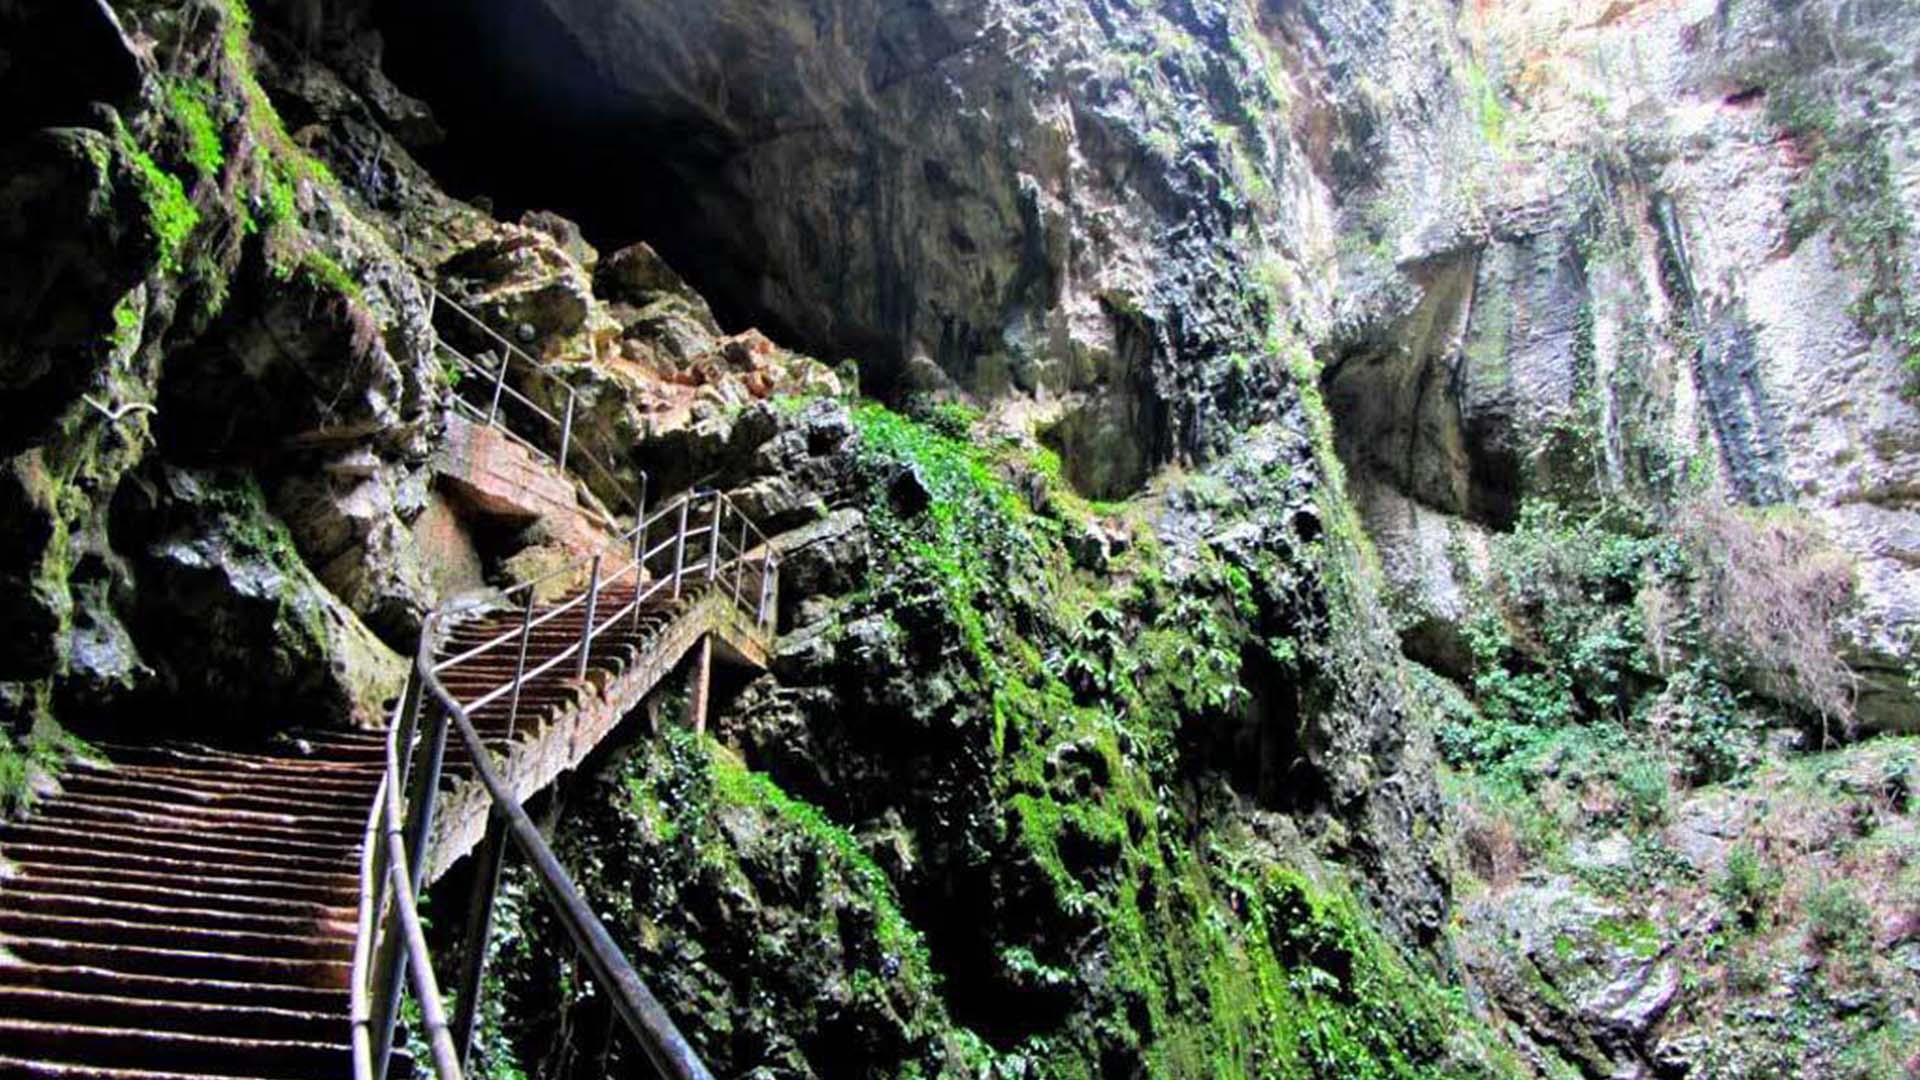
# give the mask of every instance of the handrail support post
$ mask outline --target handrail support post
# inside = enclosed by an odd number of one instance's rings
[[[647,511],[647,500],[649,481],[648,473],[641,471],[636,521],[634,551],[635,572],[633,609],[631,619],[631,632],[638,634],[641,620],[640,600],[647,577],[646,565],[648,524]]]
[[[504,391],[509,365],[509,354],[502,349],[499,360],[499,368],[496,374],[487,420],[488,426],[493,426],[497,421],[501,399]]]
[[[585,607],[585,617],[575,677],[584,681],[588,668],[590,651],[594,635],[602,561],[602,555],[596,554],[592,561]]]
[[[528,587],[523,613],[518,653],[512,689],[507,728],[510,733],[517,731],[517,718],[531,638],[533,614],[535,605],[535,589]]]
[[[714,507],[709,530],[708,544],[709,554],[706,578],[709,583],[716,580],[720,561],[722,536],[721,531],[722,517],[726,502],[721,492],[716,489],[713,493]]]
[[[691,493],[682,496],[679,512],[675,545],[672,591],[673,600],[678,600],[681,595],[689,511],[692,499]]]
[[[735,554],[736,558],[735,577],[733,592],[733,602],[736,610],[738,610],[747,561],[746,556],[747,547],[748,523],[745,514],[735,510],[741,519],[739,543]]]
[[[495,905],[507,842],[505,817],[497,808],[490,812],[487,827],[480,846],[475,853],[474,878],[466,925],[465,948],[453,1030],[456,1051],[463,1070],[467,1067],[474,1035],[477,1029],[482,990]]]

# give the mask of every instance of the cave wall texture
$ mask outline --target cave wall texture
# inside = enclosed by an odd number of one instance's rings
[[[1475,888],[1468,929],[1537,938],[1544,923],[1491,904],[1460,866],[1436,748],[1432,670],[1468,685],[1475,675],[1473,619],[1502,588],[1490,554],[1526,505],[1630,507],[1656,536],[1689,507],[1784,507],[1852,566],[1854,601],[1836,624],[1863,730],[1913,731],[1915,625],[1920,618],[1920,21],[1902,0],[1448,3],[1446,0],[0,0],[0,716],[29,787],[54,782],[69,730],[157,732],[175,714],[217,737],[255,737],[296,722],[377,724],[425,612],[463,582],[528,572],[553,543],[538,527],[486,518],[432,481],[446,376],[431,350],[430,285],[515,335],[582,394],[584,437],[668,491],[712,483],[783,531],[785,632],[773,672],[736,689],[710,740],[675,733],[608,750],[547,808],[561,852],[716,1068],[732,1076],[1506,1076],[1688,1075],[1657,1070],[1653,967],[1570,1006],[1553,980],[1503,980],[1484,941],[1463,941],[1458,892]],[[521,881],[499,948],[481,1069],[494,1076],[617,1074],[638,1067]]]

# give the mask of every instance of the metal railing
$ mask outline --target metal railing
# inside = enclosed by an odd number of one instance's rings
[[[579,392],[573,384],[551,373],[545,366],[479,317],[435,288],[429,294],[429,325],[434,327],[434,350],[460,376],[453,381],[452,405],[465,416],[500,431],[540,459],[566,470],[583,463],[601,486],[594,489],[597,497],[630,500],[625,509],[638,514],[641,503],[631,500],[631,487],[582,444],[583,426],[578,417]],[[490,343],[488,351],[472,357],[447,341],[433,321],[442,310],[453,313],[459,322]],[[550,400],[560,400],[559,415],[514,385],[516,378],[550,389]],[[614,445],[611,438],[596,425],[593,430],[606,446]],[[508,423],[510,417],[520,420],[518,425]]]
[[[411,675],[389,730],[384,778],[366,824],[359,925],[352,976],[353,1049],[357,1079],[385,1078],[403,989],[412,989],[435,1073],[443,1080],[459,1078],[475,1029],[492,902],[502,859],[509,843],[524,856],[589,968],[644,1051],[664,1077],[702,1080],[710,1076],[574,886],[500,774],[471,715],[506,700],[509,737],[519,719],[521,691],[529,683],[569,664],[573,679],[585,678],[596,641],[619,631],[624,620],[637,632],[643,613],[710,596],[719,596],[729,617],[763,640],[772,632],[777,598],[778,558],[764,535],[720,492],[684,493],[643,518],[604,550],[513,588],[445,604],[429,616]],[[416,910],[451,726],[490,801],[488,832],[479,849],[457,1015],[447,1019]],[[454,621],[477,614],[517,611],[519,625],[446,657],[439,655]],[[449,691],[441,676],[505,656],[513,657],[512,676],[486,688]],[[569,612],[581,612],[579,636],[561,648],[535,655],[535,636]],[[537,599],[557,578],[585,575],[587,585],[546,606]],[[621,564],[607,572],[609,553]],[[617,606],[602,603],[610,597],[625,597]],[[644,653],[658,634],[639,643]]]
[[[633,499],[635,523],[601,550],[513,588],[444,603],[427,618],[408,682],[389,726],[383,775],[365,824],[359,914],[351,975],[351,1045],[355,1080],[386,1080],[403,996],[412,991],[433,1072],[442,1080],[460,1080],[475,1030],[494,895],[507,847],[518,848],[619,1016],[661,1075],[679,1080],[710,1080],[710,1075],[593,912],[503,779],[472,715],[505,699],[507,738],[516,731],[523,688],[571,663],[571,678],[584,681],[598,642],[628,621],[627,641],[641,632],[647,611],[689,613],[675,604],[718,596],[732,625],[764,641],[774,631],[779,563],[769,539],[728,499],[718,491],[688,491],[647,514],[645,474]],[[469,912],[456,1016],[448,1018],[417,908],[451,728],[489,800],[489,824],[476,854],[474,901]],[[587,460],[616,491],[625,489],[610,469],[574,442],[574,391],[568,386],[566,414],[558,419],[509,385],[508,367],[516,356],[536,378],[549,378],[529,356],[436,291],[436,302],[456,311],[503,347],[497,367],[482,365],[435,338],[458,363],[491,379],[485,410],[455,390],[458,406],[561,468]],[[519,625],[446,657],[439,656],[455,621],[502,610],[519,612]],[[483,690],[449,691],[442,675],[511,655],[513,676]],[[550,454],[504,423],[503,399],[519,414],[547,421],[558,428],[558,453]],[[534,655],[535,635],[575,610],[581,612],[579,637],[556,651]],[[541,604],[543,594],[581,580],[554,603]],[[660,640],[659,633],[638,640],[643,654]],[[608,612],[601,607],[612,596],[625,600]]]

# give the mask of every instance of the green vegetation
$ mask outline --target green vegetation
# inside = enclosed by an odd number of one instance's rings
[[[890,881],[849,832],[828,820],[818,808],[785,793],[765,775],[752,772],[731,755],[710,744],[712,793],[715,807],[731,806],[755,809],[805,839],[831,863],[827,870],[844,878],[860,894],[876,916],[876,941],[888,966],[898,965],[898,973],[916,989],[931,987],[933,979],[923,939],[902,915]],[[636,789],[643,782],[629,778],[629,788],[638,802],[649,797]],[[864,971],[859,974],[877,981],[871,989],[879,990],[878,973]]]
[[[123,126],[116,131],[120,153],[132,169],[134,182],[144,206],[148,225],[155,249],[157,270],[163,274],[176,273],[181,267],[181,257],[187,241],[200,222],[199,212],[187,198],[184,187],[179,179],[159,166]]]
[[[1782,885],[1783,874],[1751,845],[1743,845],[1730,851],[1721,874],[1714,884],[1714,893],[1745,929],[1757,929],[1769,920]]]
[[[10,740],[4,732],[0,732],[0,818],[13,816],[31,807],[35,800],[34,786],[37,781],[57,777],[69,761],[92,753],[85,743],[65,730],[43,712],[22,736]]]
[[[187,157],[202,180],[211,181],[218,177],[225,165],[225,154],[220,128],[213,115],[216,92],[212,84],[203,79],[171,79],[166,81],[163,93],[172,119],[180,128],[185,140]]]
[[[1436,730],[1447,760],[1508,789],[1531,790],[1545,777],[1588,774],[1614,789],[1614,810],[1641,826],[1659,824],[1669,788],[1737,779],[1758,760],[1759,729],[1774,714],[1823,732],[1848,709],[1846,680],[1830,631],[1851,595],[1851,569],[1799,520],[1781,512],[1752,512],[1692,506],[1659,527],[1614,504],[1581,513],[1538,499],[1526,504],[1513,531],[1494,545],[1492,594],[1484,596],[1464,629],[1473,660],[1469,707],[1446,710]],[[1742,688],[1756,685],[1768,690],[1765,700]]]
[[[1511,114],[1503,98],[1501,86],[1477,61],[1469,61],[1464,76],[1469,96],[1469,104],[1484,143],[1498,154],[1505,155],[1513,149],[1514,135],[1511,126]]]
[[[1856,895],[1848,882],[1841,880],[1822,883],[1813,889],[1802,902],[1809,941],[1826,954],[1843,956],[1856,955],[1868,947],[1871,942],[1872,910]]]
[[[996,799],[1011,825],[1007,838],[1040,870],[1059,920],[1101,926],[1117,986],[1095,996],[1093,1024],[1158,1076],[1435,1076],[1473,1073],[1453,1033],[1473,1029],[1463,1005],[1396,955],[1358,905],[1335,888],[1255,854],[1252,838],[1225,831],[1189,836],[1173,825],[1170,785],[1180,784],[1176,735],[1185,727],[1233,714],[1248,703],[1240,669],[1249,649],[1289,666],[1302,660],[1298,643],[1254,635],[1255,594],[1281,575],[1277,565],[1252,572],[1204,545],[1187,553],[1192,567],[1175,581],[1165,576],[1170,554],[1145,542],[1108,577],[1075,573],[1052,538],[1066,522],[1037,514],[1006,480],[1006,470],[1030,466],[961,439],[952,422],[917,422],[871,404],[854,412],[871,491],[876,561],[869,591],[851,600],[844,621],[884,612],[952,627],[974,685],[963,697],[990,702]],[[1038,1036],[1008,1057],[1041,1066],[1042,1075],[1095,1076],[1100,1064],[1086,1043]],[[1014,943],[1001,954],[1010,982],[1053,979],[1067,959],[1043,939]],[[902,514],[891,493],[910,474],[930,495],[924,512]],[[1283,468],[1267,482],[1288,482]]]

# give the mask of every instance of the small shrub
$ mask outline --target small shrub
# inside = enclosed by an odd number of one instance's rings
[[[1659,759],[1650,755],[1635,758],[1622,767],[1616,781],[1630,818],[1635,824],[1645,827],[1659,824],[1666,819],[1670,792],[1668,767]]]
[[[1745,845],[1730,852],[1722,872],[1713,885],[1715,894],[1735,917],[1743,928],[1756,929],[1768,913],[1782,885],[1782,874],[1751,845]]]
[[[1873,915],[1871,908],[1855,894],[1850,885],[1843,881],[1832,881],[1816,886],[1804,900],[1803,909],[1809,941],[1825,955],[1851,955],[1863,952],[1870,943]]]
[[[1855,679],[1839,655],[1832,630],[1854,598],[1854,574],[1851,560],[1825,542],[1808,520],[1779,511],[1764,513],[1700,501],[1681,509],[1676,524],[1686,539],[1698,574],[1693,590],[1709,647],[1733,668],[1746,670],[1768,694],[1819,717],[1825,736],[1833,724],[1851,727]]]

